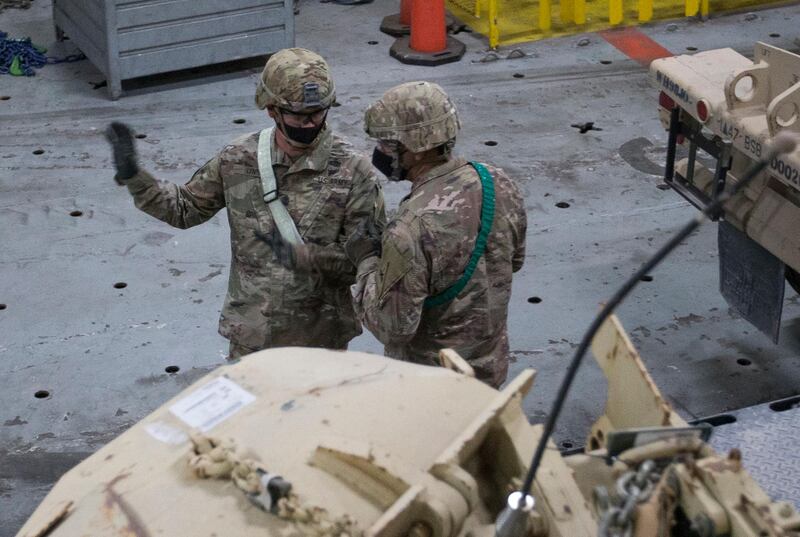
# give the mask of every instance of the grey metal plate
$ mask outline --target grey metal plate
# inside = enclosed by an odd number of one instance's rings
[[[749,322],[778,343],[785,288],[785,266],[783,262],[727,222],[720,221],[718,233],[720,284],[720,291],[728,303]]]
[[[780,411],[771,410],[771,406],[779,406],[774,404],[760,405],[727,414],[736,417],[736,422],[716,427],[710,443],[719,452],[724,453],[733,448],[741,449],[744,466],[753,477],[774,501],[790,501],[800,510],[800,469],[795,452],[800,442],[800,401],[795,401],[795,407]]]

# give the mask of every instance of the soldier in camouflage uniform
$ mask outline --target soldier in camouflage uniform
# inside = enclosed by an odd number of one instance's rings
[[[455,107],[440,86],[426,82],[410,82],[388,90],[365,114],[365,131],[379,141],[372,158],[376,167],[391,179],[412,181],[411,191],[379,240],[376,226],[362,224],[348,240],[344,250],[359,268],[353,293],[357,315],[384,345],[387,356],[435,366],[441,348],[453,348],[470,363],[479,379],[497,388],[505,380],[508,366],[507,310],[511,292],[512,273],[521,269],[525,255],[526,216],[523,199],[517,186],[502,170],[479,164],[475,166],[451,154],[460,125]],[[483,256],[477,246],[481,228],[487,233]],[[489,186],[483,186],[477,168],[490,172]],[[468,263],[475,269],[464,286],[455,283],[466,278]],[[494,188],[494,214],[491,218],[491,195],[484,190]]]
[[[354,282],[355,267],[344,254],[343,244],[362,220],[385,220],[381,189],[368,159],[354,153],[348,144],[332,134],[325,117],[336,95],[327,64],[317,53],[295,47],[277,52],[267,61],[256,91],[256,105],[276,121],[276,129],[246,135],[227,146],[181,186],[157,180],[137,165],[131,130],[121,123],[111,124],[107,134],[113,148],[118,183],[126,185],[139,209],[175,227],[188,228],[209,220],[219,209],[226,208],[231,231],[231,264],[228,289],[219,324],[219,333],[231,341],[229,360],[264,348],[295,345],[345,349],[349,341],[361,332],[349,294],[349,286]],[[267,200],[284,204],[298,237],[294,244],[277,231],[274,203],[268,206]],[[269,149],[271,163],[277,189],[266,194],[259,169],[259,151]]]

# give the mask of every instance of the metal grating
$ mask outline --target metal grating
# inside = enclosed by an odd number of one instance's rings
[[[710,443],[719,453],[724,453],[733,448],[740,448],[744,465],[753,477],[770,496],[774,501],[790,501],[800,510],[800,467],[793,453],[800,444],[800,398],[794,398],[782,404],[781,402],[756,406],[725,414],[734,417],[737,421],[715,427]],[[775,411],[771,407],[779,408],[788,407],[781,411]]]

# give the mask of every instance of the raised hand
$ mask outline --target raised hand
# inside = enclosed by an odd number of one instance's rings
[[[135,175],[139,171],[132,130],[126,124],[118,122],[112,122],[105,131],[105,135],[112,147],[113,160],[116,171],[115,179],[118,184],[122,185],[129,179]]]

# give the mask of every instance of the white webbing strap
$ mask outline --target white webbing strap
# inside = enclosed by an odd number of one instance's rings
[[[258,146],[258,164],[264,195],[264,200],[270,210],[275,224],[282,237],[286,242],[294,245],[303,244],[303,240],[285,205],[281,202],[278,196],[277,184],[272,165],[271,144],[272,127],[260,131]]]

